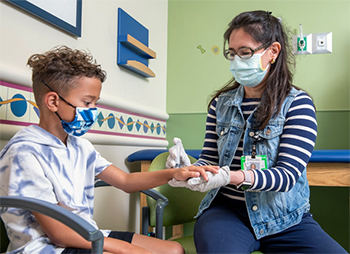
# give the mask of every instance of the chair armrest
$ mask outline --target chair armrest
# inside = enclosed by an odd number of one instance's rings
[[[91,253],[103,253],[103,248],[104,236],[101,232],[79,216],[64,208],[46,201],[40,200],[34,198],[13,196],[0,196],[0,207],[15,207],[40,213],[50,217],[66,225],[75,231],[81,236],[88,241],[92,242],[92,246]]]
[[[111,186],[111,185],[101,180],[97,180],[94,185],[95,188],[100,187],[102,187]]]
[[[168,203],[168,199],[163,195],[157,191],[153,189],[148,189],[150,190],[146,190],[140,191],[143,193],[157,201],[162,202],[165,204],[165,207]],[[101,180],[99,180],[95,182],[95,188],[98,187],[103,187],[112,186],[107,183]]]
[[[169,201],[168,201],[167,197],[164,196],[164,195],[153,189],[149,189],[149,190],[140,191],[143,193],[157,201],[158,201],[158,200],[163,202],[166,203],[165,206],[167,205]]]
[[[155,235],[156,237],[162,239],[163,235],[163,219],[164,209],[169,203],[168,199],[163,195],[157,191],[153,189],[149,189],[147,190],[141,191],[141,192],[155,200],[156,200],[156,216]],[[149,209],[146,208],[148,207],[143,207],[142,210],[142,234],[147,235],[148,231],[149,221]],[[99,180],[95,182],[95,187],[99,187],[110,186],[109,184],[103,181]]]
[[[148,189],[150,190],[140,191],[143,193],[149,196],[155,200],[157,201],[156,206],[156,217],[155,230],[155,234],[156,238],[162,239],[163,235],[163,220],[164,208],[169,204],[169,200],[163,195],[157,191],[153,189]],[[146,225],[144,221],[143,224],[144,227]]]

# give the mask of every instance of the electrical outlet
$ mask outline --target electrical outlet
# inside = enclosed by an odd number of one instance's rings
[[[303,39],[301,39],[300,35],[293,35],[293,54],[295,55],[312,54],[312,40],[313,42],[312,34],[304,34],[303,37]]]
[[[330,33],[316,33],[312,34],[313,40],[312,48],[312,52],[313,54],[328,53],[332,53],[332,32],[328,32]]]
[[[298,52],[301,51],[305,50],[307,47],[307,39],[306,37],[300,38],[302,37],[298,37],[297,40],[297,50]]]

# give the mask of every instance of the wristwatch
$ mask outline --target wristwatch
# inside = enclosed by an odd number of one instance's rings
[[[244,181],[236,187],[239,188],[240,188],[244,190],[248,189],[252,184],[252,181],[250,173],[248,170],[242,170],[242,171],[244,175]]]

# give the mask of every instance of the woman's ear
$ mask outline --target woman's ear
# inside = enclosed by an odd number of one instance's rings
[[[55,112],[58,110],[59,98],[59,96],[54,92],[50,92],[46,94],[44,98],[44,102],[46,106],[50,111]]]
[[[271,44],[270,49],[270,63],[273,64],[277,58],[280,52],[281,48],[281,46],[279,42],[275,42]]]

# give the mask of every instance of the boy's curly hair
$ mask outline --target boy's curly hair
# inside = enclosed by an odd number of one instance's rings
[[[106,78],[106,73],[96,61],[91,54],[81,50],[74,50],[66,46],[58,46],[43,54],[35,54],[29,57],[27,65],[32,68],[32,74],[33,90],[36,101],[39,107],[41,97],[42,98],[50,90],[43,84],[43,80],[56,92],[63,96],[75,85],[75,80],[84,77],[94,77],[98,79],[102,82],[104,82]]]

